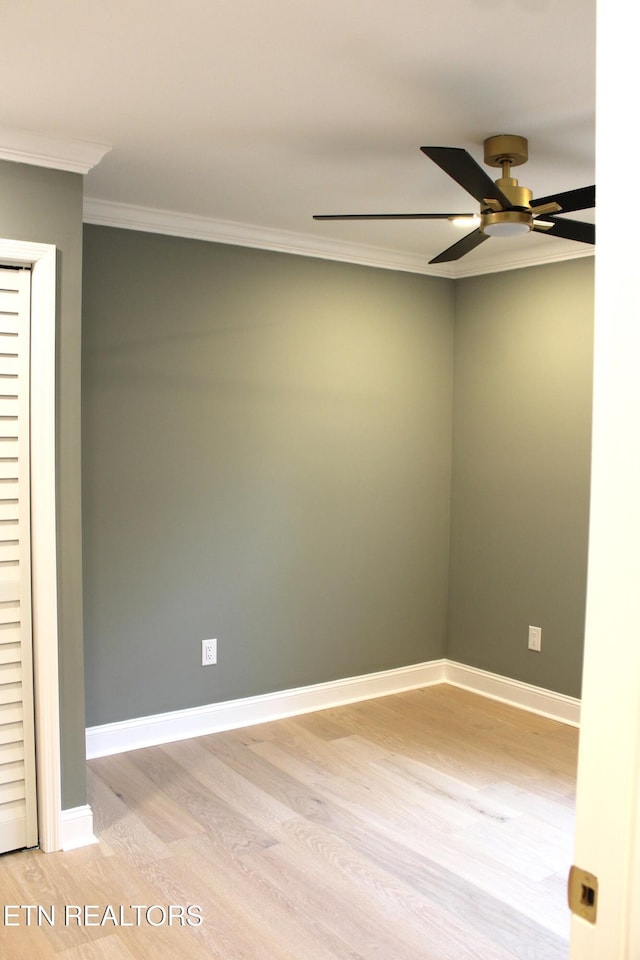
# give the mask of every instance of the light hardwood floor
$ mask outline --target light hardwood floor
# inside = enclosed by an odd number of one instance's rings
[[[27,910],[9,912],[10,927],[0,922],[0,956],[5,960],[206,960],[566,960],[569,923],[564,884],[571,861],[577,730],[444,684],[318,713],[96,760],[89,763],[89,794],[100,844],[63,854],[15,853],[0,858],[1,904],[45,907],[55,924]],[[64,921],[65,907],[92,905],[87,925]],[[181,924],[178,908],[199,907],[188,919]]]

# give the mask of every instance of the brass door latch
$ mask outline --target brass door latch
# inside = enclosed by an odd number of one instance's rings
[[[574,865],[570,870],[568,884],[568,901],[571,912],[595,925],[597,914],[598,880],[596,876]]]

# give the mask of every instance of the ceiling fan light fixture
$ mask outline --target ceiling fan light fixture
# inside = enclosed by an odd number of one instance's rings
[[[511,168],[527,162],[528,156],[528,140],[521,136],[501,134],[485,139],[485,165],[502,168],[502,176],[493,182],[468,151],[459,147],[421,146],[420,150],[480,205],[480,215],[430,212],[414,213],[313,215],[316,220],[448,220],[466,231],[462,238],[430,260],[429,264],[447,263],[459,260],[492,236],[507,238],[522,236],[534,230],[539,233],[588,244],[595,245],[595,225],[584,221],[555,217],[557,213],[570,213],[595,207],[595,185],[566,191],[534,200],[531,189],[519,185],[518,180],[511,176]]]
[[[475,214],[471,215],[449,218],[451,223],[455,226],[465,229],[472,227],[477,227],[481,221],[480,215]]]
[[[482,215],[481,232],[487,235],[502,238],[516,237],[531,232],[533,225],[533,217],[529,211],[522,211],[511,210],[486,213]]]

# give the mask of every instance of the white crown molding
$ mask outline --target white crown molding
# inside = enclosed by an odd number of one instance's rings
[[[425,274],[451,278],[453,273],[447,269],[429,267],[426,258],[415,254],[321,238],[310,234],[302,234],[255,225],[126,204],[86,197],[84,204],[84,222],[86,223],[248,247],[336,261],[347,262],[386,269]]]
[[[455,279],[459,279],[535,266],[541,266],[554,263],[595,256],[595,247],[591,246],[587,248],[582,246],[578,249],[557,253],[552,256],[516,257],[498,263],[486,264],[480,267],[472,264],[459,265],[455,269]]]
[[[474,668],[442,659],[376,673],[246,698],[91,727],[86,730],[86,745],[87,759],[91,759],[271,721],[441,683],[448,683],[569,725],[579,725],[580,700]]]
[[[62,138],[44,135],[30,131],[0,125],[0,159],[83,174],[88,173],[111,149],[111,145]]]
[[[322,238],[311,234],[303,234],[232,221],[220,220],[200,216],[85,197],[84,206],[84,223],[100,225],[274,251],[316,258],[332,260],[451,279],[504,271],[593,255],[593,251],[581,249],[549,257],[510,259],[482,266],[463,266],[453,263],[440,266],[429,265],[425,257],[416,254]]]

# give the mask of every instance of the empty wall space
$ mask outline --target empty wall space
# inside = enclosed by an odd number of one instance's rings
[[[83,526],[87,725],[95,725],[394,668],[444,657],[447,613],[453,339],[453,281],[268,252],[94,226],[85,226],[83,292]],[[218,638],[217,665],[201,667],[201,639]]]
[[[586,587],[591,424],[593,312],[593,258],[587,258],[456,281],[456,297],[451,560],[448,655],[451,659],[574,697],[580,697]],[[527,649],[528,625],[542,627],[542,651],[538,654]]]
[[[83,542],[87,726],[91,726],[336,680],[446,658],[575,698],[580,694],[587,556],[594,261],[579,259],[456,281],[98,226],[85,226],[83,292]],[[201,667],[201,640],[217,638],[217,664]],[[542,627],[542,652],[526,649],[530,624]]]

